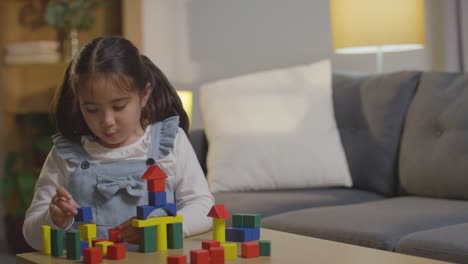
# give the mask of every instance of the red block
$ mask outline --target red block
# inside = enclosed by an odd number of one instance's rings
[[[211,264],[224,264],[224,248],[220,247],[213,247],[209,249],[210,257]]]
[[[100,248],[92,247],[91,248],[87,248],[83,249],[83,261],[84,263],[93,264],[101,263],[103,260],[102,251]]]
[[[149,192],[165,192],[165,180],[163,179],[158,179],[154,180],[148,180],[147,183],[147,188]]]
[[[259,257],[259,246],[258,242],[245,242],[241,243],[241,256],[244,258],[252,258]]]
[[[120,234],[121,230],[115,227],[113,228],[108,229],[108,233],[109,241],[111,241],[115,243],[115,244],[119,243],[123,243],[124,242],[123,240],[118,238],[119,234]]]
[[[117,244],[109,245],[107,248],[107,258],[115,260],[124,259],[126,256],[126,248],[125,244],[121,243]]]
[[[109,241],[109,240],[101,238],[95,238],[97,239],[93,239],[92,242],[92,247],[95,247],[95,244],[98,242],[105,241]]]
[[[213,247],[220,247],[220,242],[215,240],[206,240],[202,241],[202,248],[208,250]]]
[[[187,263],[187,259],[185,255],[172,255],[167,257],[167,264],[185,264]]]
[[[209,251],[204,249],[199,249],[197,250],[191,250],[190,253],[190,263],[193,264],[210,264],[210,258]]]

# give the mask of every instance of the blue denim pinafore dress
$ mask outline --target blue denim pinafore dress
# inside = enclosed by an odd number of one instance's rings
[[[65,160],[77,164],[77,168],[70,177],[67,188],[70,193],[81,207],[92,207],[93,223],[97,224],[97,238],[108,238],[107,230],[120,224],[136,215],[136,205],[148,205],[148,197],[146,181],[141,179],[148,166],[154,164],[163,157],[167,156],[173,147],[175,136],[178,130],[179,119],[177,115],[168,118],[163,121],[155,123],[151,126],[151,142],[147,160],[126,160],[104,163],[93,162],[88,160],[88,156],[82,146],[71,141],[60,135],[55,135],[53,139],[58,155]],[[168,203],[174,203],[174,190],[166,178],[166,198]],[[151,216],[160,216],[167,215],[161,208],[151,212]],[[75,222],[70,230],[77,230],[79,223]]]

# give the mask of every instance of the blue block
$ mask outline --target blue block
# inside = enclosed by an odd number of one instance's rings
[[[83,251],[84,249],[89,247],[89,245],[88,241],[80,241],[81,254],[83,257]]]
[[[137,206],[137,218],[143,220],[147,219],[147,218],[149,215],[155,208],[154,206],[146,205],[139,205],[141,206]]]
[[[232,227],[226,227],[225,232],[225,237],[226,241],[239,242],[244,242],[245,240],[245,232],[244,228]]]
[[[156,207],[159,207],[164,206],[167,204],[166,199],[166,192],[148,192],[148,199],[149,205]]]
[[[168,216],[176,216],[177,214],[176,205],[173,203],[168,203],[168,204],[162,207],[162,209],[166,212]]]
[[[88,222],[92,221],[92,208],[90,207],[81,207],[77,209],[79,214],[75,215],[75,221],[80,222]]]
[[[260,239],[260,228],[243,228],[244,236],[244,241],[241,242],[255,241]]]

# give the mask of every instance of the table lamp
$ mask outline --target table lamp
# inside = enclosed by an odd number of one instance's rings
[[[335,52],[339,54],[357,54],[376,53],[377,63],[377,72],[382,72],[383,68],[383,52],[389,52],[406,51],[420,49],[424,47],[425,40],[424,25],[424,0],[331,0],[330,5],[333,42]]]
[[[181,99],[182,105],[188,116],[190,124],[191,122],[192,124],[192,118],[193,100],[193,96],[192,91],[188,90],[178,90],[176,91],[180,99]]]

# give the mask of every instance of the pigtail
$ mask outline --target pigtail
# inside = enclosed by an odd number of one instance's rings
[[[180,119],[179,125],[185,132],[188,136],[189,124],[188,116],[183,108],[181,100],[167,78],[158,67],[145,56],[141,55],[142,62],[147,76],[147,80],[151,83],[152,88],[151,95],[145,107],[142,112],[142,120],[146,120],[151,123],[163,120],[171,116],[178,115]],[[141,125],[144,127],[149,124],[143,124]]]

